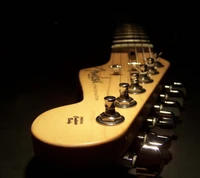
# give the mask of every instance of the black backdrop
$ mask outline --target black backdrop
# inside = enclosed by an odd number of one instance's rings
[[[195,178],[200,177],[199,164],[199,135],[198,128],[199,124],[198,111],[199,96],[198,77],[198,46],[199,41],[198,12],[194,5],[184,4],[169,4],[134,3],[130,4],[119,4],[115,7],[107,4],[98,4],[94,5],[90,4],[64,5],[53,4],[37,5],[32,4],[10,5],[3,8],[1,24],[1,47],[0,52],[1,62],[0,66],[1,90],[1,104],[0,135],[1,144],[0,147],[0,177],[4,178],[19,177],[36,177],[41,174],[46,174],[45,169],[41,169],[38,163],[33,161],[34,159],[30,137],[30,126],[35,117],[44,111],[58,106],[75,102],[79,99],[78,69],[93,66],[103,63],[109,60],[110,50],[110,46],[112,42],[112,35],[116,24],[128,18],[141,23],[145,28],[148,34],[158,51],[163,51],[163,57],[171,62],[171,67],[169,75],[172,79],[179,80],[185,82],[188,90],[188,99],[185,104],[186,109],[182,114],[183,122],[177,130],[178,140],[174,141],[171,148],[173,155],[172,161],[164,167],[163,178],[174,178],[178,177],[185,178]]]

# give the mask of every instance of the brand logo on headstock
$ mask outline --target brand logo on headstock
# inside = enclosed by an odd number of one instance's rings
[[[101,68],[97,68],[93,70],[89,70],[92,72],[89,74],[88,73],[88,78],[92,81],[93,85],[94,94],[95,98],[95,100],[98,100],[99,99],[97,87],[97,83],[102,83],[102,81],[101,81],[99,76],[98,73],[102,71],[105,71],[105,69]]]
[[[89,70],[92,72],[88,75],[89,80],[90,78],[92,82],[95,83],[102,83],[102,81],[101,81],[99,76],[98,75],[99,72],[104,71],[106,70],[102,68],[97,68],[93,70]]]
[[[67,118],[67,124],[75,124],[73,125],[83,124],[83,117],[81,116],[72,116],[74,117]]]
[[[91,81],[94,83],[101,83],[101,81],[98,75],[99,71],[100,70],[93,70],[95,71],[91,71]]]

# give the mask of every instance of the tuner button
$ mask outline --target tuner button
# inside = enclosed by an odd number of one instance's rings
[[[171,101],[163,101],[165,102],[158,105],[156,105],[158,104],[154,105],[153,109],[154,107],[154,113],[157,114],[161,111],[165,111],[172,112],[177,118],[180,117],[180,112],[181,112],[179,107],[177,106],[177,102]]]
[[[128,91],[129,84],[127,83],[121,83],[119,84],[120,90],[119,89],[120,93],[120,96],[116,99],[115,104],[115,106],[122,108],[128,108],[136,105],[137,103],[133,98],[129,96]]]
[[[139,176],[144,177],[148,176],[149,177],[156,177],[162,172],[165,162],[164,156],[159,148],[160,147],[145,144],[143,145],[142,145],[140,149],[137,153],[133,151],[133,152],[130,151],[125,153],[119,161],[118,163],[122,166],[128,169],[128,173],[138,177]]]
[[[145,144],[149,145],[156,146],[168,149],[171,145],[171,138],[169,136],[163,135],[158,135],[158,134],[154,132],[149,132],[151,133],[141,133],[137,136],[135,145],[141,145]]]
[[[99,123],[106,125],[115,125],[120,123],[124,121],[125,120],[124,116],[120,115],[119,113],[115,111],[115,104],[116,98],[113,96],[106,96],[105,98],[104,96],[105,107],[105,111],[103,112],[98,116],[97,115],[96,121]]]
[[[132,94],[137,94],[144,93],[146,90],[143,88],[144,87],[139,84],[138,76],[139,78],[139,73],[131,73],[130,76],[131,80],[131,84],[128,89],[129,93]]]
[[[161,93],[160,96],[160,100],[163,101],[168,100],[173,101],[175,101],[181,106],[179,107],[183,107],[184,101],[183,95],[182,95],[181,91],[177,90],[173,90],[171,89],[165,93]]]
[[[173,123],[175,127],[176,126],[178,118],[176,117],[172,111],[160,110],[161,111],[157,111],[156,116],[155,116],[157,119],[156,125],[162,127],[162,125],[165,126],[163,125],[167,126],[167,124],[170,128],[170,124],[173,128]]]
[[[138,154],[137,153],[137,158],[135,162],[136,174],[136,175],[140,176],[144,176],[146,177],[147,175],[151,177],[155,177],[159,175],[162,172],[165,162],[164,158],[160,149],[156,146],[144,144],[141,148]]]
[[[181,82],[172,82],[174,83],[170,85],[166,85],[164,86],[165,90],[166,91],[173,90],[177,90],[181,91],[181,92],[185,98],[186,94],[186,89],[183,83]]]
[[[132,168],[136,165],[135,164],[137,157],[138,156],[134,153],[130,152],[126,152],[122,158],[118,160],[120,161],[118,163],[122,166],[128,168]]]
[[[161,112],[160,116],[159,114],[155,115],[157,116],[149,115],[145,121],[144,128],[145,130],[142,131],[149,131],[161,134],[162,135],[166,135],[172,138],[174,135],[177,123],[177,120],[174,115],[168,113],[168,115],[164,114],[163,116]]]
[[[175,115],[162,116],[162,114],[161,114],[157,116],[157,120],[155,126],[158,126],[164,128],[175,128],[176,126],[176,120],[174,116]]]

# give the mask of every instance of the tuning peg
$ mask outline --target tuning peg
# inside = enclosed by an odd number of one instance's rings
[[[149,83],[153,82],[153,78],[152,80],[148,75],[147,65],[145,64],[141,64],[140,67],[139,78],[138,76],[139,83],[146,84],[144,83]]]
[[[139,148],[143,145],[145,144],[155,146],[159,146],[157,147],[168,149],[171,145],[171,137],[164,135],[160,135],[154,132],[144,133],[146,132],[140,132],[138,136],[136,138],[134,142],[135,147],[139,147]]]
[[[162,114],[163,110],[161,113],[154,116],[155,115],[149,115],[145,121],[143,126],[142,128],[143,132],[152,132],[159,133],[161,135],[165,135],[169,136],[172,140],[176,139],[175,132],[175,131],[177,127],[178,121],[177,119],[172,112],[168,112],[167,114]]]
[[[105,106],[105,111],[100,114],[100,115],[96,117],[96,121],[101,124],[112,126],[120,123],[124,121],[125,120],[124,116],[123,116],[115,110],[115,105],[116,97],[112,96],[106,96],[105,98],[104,96]]]
[[[155,61],[154,63],[155,59],[151,57],[149,58],[147,58],[146,61],[147,68],[148,74],[154,75],[159,74],[159,70],[158,72],[156,65],[155,67]]]
[[[155,62],[155,67],[160,68],[165,66],[160,62],[160,57],[162,53],[161,51],[158,55],[158,53],[154,53],[155,60],[154,64]]]
[[[129,90],[128,92],[129,84],[127,83],[121,83],[119,84],[120,90],[119,88],[120,94],[120,96],[116,98],[115,105],[116,107],[123,108],[127,108],[135,106],[137,103],[133,98],[129,96]]]
[[[162,115],[163,114],[157,114],[156,116],[150,115],[146,118],[145,123],[146,126],[151,129],[155,127],[158,127],[168,129],[173,129],[175,128],[177,123],[176,124],[176,119],[173,113],[171,111],[170,113]]]
[[[175,117],[179,118],[180,116],[181,110],[180,112],[179,104],[175,101],[163,101],[159,104],[156,104],[153,106],[153,110],[155,114],[159,114],[161,110],[162,111],[166,111],[171,112],[175,115]]]
[[[150,145],[144,144],[140,149],[138,153],[127,152],[119,161],[119,165],[124,166],[122,167],[128,168],[128,173],[137,176],[145,176],[155,177],[159,175],[162,171],[164,167],[165,161],[161,151],[160,151],[159,147]]]
[[[158,117],[162,118],[166,120],[168,118],[170,118],[174,120],[175,126],[175,127],[179,124],[181,123],[180,117],[176,117],[173,112],[170,111],[160,110],[161,111],[157,111],[156,116],[157,117]],[[166,128],[171,128],[169,127],[168,127]],[[164,125],[163,127],[165,128]]]
[[[186,96],[186,89],[185,85],[181,82],[173,82],[173,83],[169,85],[165,85],[164,87],[166,92],[167,91],[173,90],[177,90],[181,91],[184,97]]]
[[[138,76],[139,78],[139,73],[138,72],[134,72],[130,74],[131,81],[131,85],[129,86],[128,90],[130,94],[138,94],[143,93],[147,90],[143,88],[144,87],[139,84]]]
[[[173,101],[177,101],[181,108],[182,106],[183,108],[184,101],[184,97],[181,91],[180,90],[170,89],[169,90],[165,92],[160,94],[160,101],[164,101],[168,100]]]

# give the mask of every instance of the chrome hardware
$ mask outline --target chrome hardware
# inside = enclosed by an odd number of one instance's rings
[[[159,74],[159,72],[155,66],[154,58],[147,58],[146,61],[147,68],[148,74],[154,75]]]
[[[131,84],[128,89],[129,93],[132,94],[137,94],[144,93],[146,90],[143,88],[144,87],[139,84],[138,76],[139,78],[139,73],[131,73],[130,76],[131,80]]]
[[[153,115],[149,115],[145,121],[143,128],[144,131],[148,132],[152,132],[159,133],[161,135],[166,135],[173,139],[175,138],[175,132],[177,124],[178,124],[177,119],[172,113],[167,115],[167,114],[162,115],[162,113],[161,113],[154,116]]]
[[[180,117],[180,111],[181,113],[179,106],[178,107],[177,102],[173,101],[165,101],[160,104],[158,104],[154,105],[154,111],[156,114],[160,111],[162,110],[163,111],[167,111],[172,112],[175,116],[176,117]]]
[[[159,148],[159,147],[151,145],[145,144],[140,148],[140,149],[138,153],[134,153],[128,152],[123,156],[121,160],[119,160],[119,164],[129,169],[128,172],[130,174],[137,176],[146,176],[155,177],[159,175],[162,172],[164,165],[165,162],[162,154]]]
[[[158,110],[155,112],[154,110],[154,113],[156,117],[160,117],[161,120],[164,120],[162,119],[167,120],[172,120],[173,119],[175,126],[176,128],[176,125],[181,123],[181,121],[179,117],[175,116],[175,115],[172,111],[162,110]],[[162,127],[161,125],[160,123],[160,127]],[[164,128],[166,126],[163,125]],[[169,128],[171,127],[166,127]],[[169,119],[170,118],[172,119]]]
[[[136,66],[140,65],[142,64],[136,61],[131,61],[133,62],[128,62],[128,64],[131,68],[130,71],[135,73],[136,71],[138,73],[139,72]]]
[[[181,91],[179,90],[175,90],[171,89],[167,91],[168,92],[162,93],[160,95],[160,100],[163,101],[165,100],[176,101],[179,103],[180,107],[182,107],[184,103],[184,99]]]
[[[119,84],[120,90],[119,89],[120,93],[120,96],[116,98],[115,105],[116,106],[122,108],[126,108],[131,107],[136,105],[137,103],[133,98],[129,96],[128,91],[129,84],[127,83],[121,83]]]
[[[154,53],[155,58],[154,63],[155,67],[160,68],[165,66],[160,62],[160,57],[162,53],[156,54],[158,53]]]
[[[113,96],[106,96],[105,98],[104,96],[105,106],[105,112],[102,112],[96,119],[97,122],[101,124],[108,125],[112,126],[120,123],[124,121],[125,120],[124,116],[120,115],[119,113],[115,111],[115,104],[116,98]]]
[[[118,64],[113,64],[115,65],[112,65],[109,67],[113,69],[113,75],[120,75],[120,70],[122,67],[122,66]]]
[[[152,80],[148,75],[147,66],[146,64],[142,64],[141,63],[140,67],[139,71],[140,70],[138,79],[139,81],[139,83],[144,83],[142,84],[146,83],[150,83],[153,82],[153,78]]]
[[[168,148],[167,149],[171,146],[171,138],[168,136],[164,135],[160,135],[154,132],[149,132],[151,133],[139,133],[139,134],[136,138],[135,142],[136,146],[141,146],[145,144],[149,145],[156,146],[164,148]]]
[[[164,160],[162,154],[160,150],[157,146],[155,146],[144,144],[141,149],[138,155],[137,159],[135,163],[136,171],[136,175],[149,176],[151,175],[152,177],[154,176],[158,176],[161,172],[163,169],[165,160],[164,162]]]
[[[122,158],[117,162],[124,167],[129,168],[133,168],[135,165],[136,159],[137,161],[137,157],[136,153],[128,152],[126,152]]]
[[[186,96],[186,90],[185,85],[181,82],[173,82],[173,84],[169,85],[165,85],[164,87],[166,91],[173,90],[177,90],[181,91],[184,97]]]
[[[170,112],[169,114],[168,112],[168,115],[157,114],[157,116],[153,116],[153,115],[148,116],[145,122],[145,124],[146,124],[149,129],[150,127],[150,129],[155,127],[158,126],[156,127],[167,128],[175,128],[176,126],[176,120],[174,115]]]

